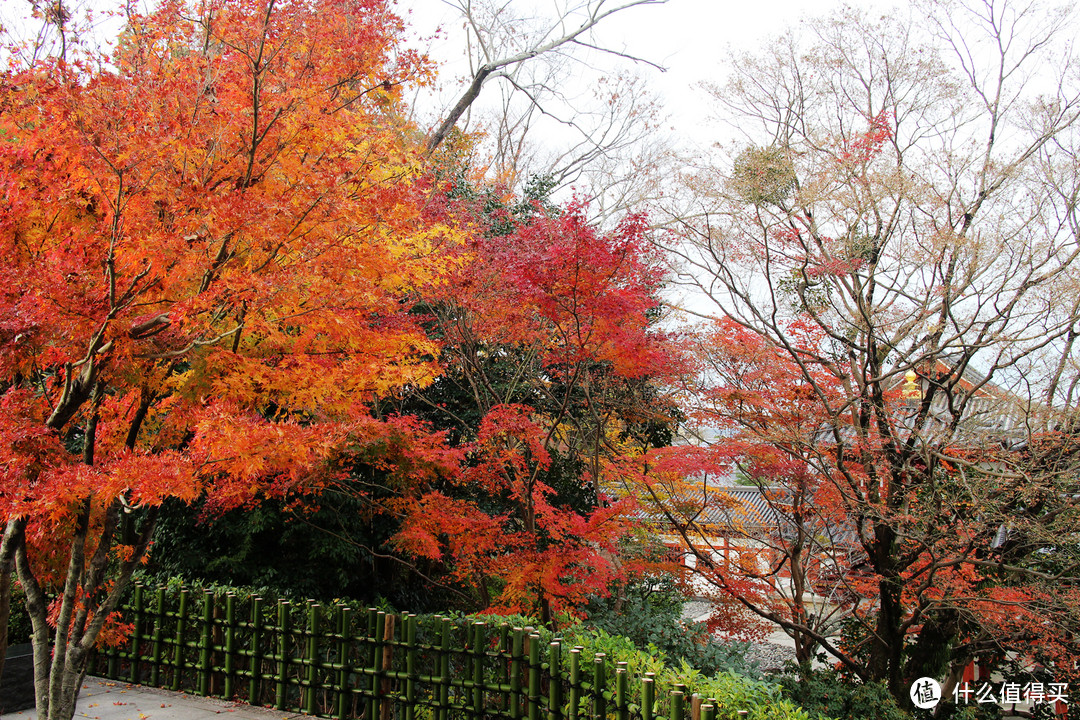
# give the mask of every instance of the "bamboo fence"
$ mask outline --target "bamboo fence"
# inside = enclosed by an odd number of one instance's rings
[[[374,609],[358,610],[343,604],[264,602],[261,598],[182,590],[178,593],[138,585],[122,611],[131,625],[128,643],[98,653],[92,672],[110,679],[235,700],[324,718],[375,720],[447,720],[461,718],[505,718],[512,720],[717,720],[745,715],[719,709],[715,700],[688,695],[682,685],[660,689],[651,673],[632,679],[624,663],[616,663],[612,674],[604,654],[584,658],[582,647],[566,648],[557,640],[545,644],[533,629],[436,616],[396,615]]]

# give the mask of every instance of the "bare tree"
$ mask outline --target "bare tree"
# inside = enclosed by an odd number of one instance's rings
[[[544,176],[557,187],[577,186],[578,192],[599,205],[601,215],[625,209],[652,192],[654,172],[665,155],[655,132],[661,119],[658,103],[641,78],[625,69],[627,63],[662,68],[623,49],[606,46],[595,37],[595,28],[612,15],[639,6],[662,4],[665,0],[634,0],[617,4],[599,0],[558,2],[553,12],[541,16],[522,13],[519,4],[465,0],[449,0],[445,3],[459,12],[465,23],[470,65],[467,86],[427,140],[429,151],[434,151],[463,120],[487,136],[485,147],[493,175],[512,183],[523,182],[532,176]],[[482,111],[474,112],[482,87],[497,82],[498,96],[486,102]]]
[[[734,598],[795,635],[820,644],[860,678],[886,680],[892,693],[906,703],[905,679],[920,659],[909,646],[913,637],[951,652],[951,679],[979,653],[1027,648],[1041,631],[1047,648],[1074,633],[1078,567],[1074,553],[1045,551],[1078,534],[1074,409],[1078,271],[1076,136],[1080,109],[1080,90],[1066,40],[1076,30],[1071,14],[1034,5],[989,1],[925,3],[919,23],[894,15],[874,21],[850,9],[780,37],[766,52],[733,57],[731,81],[709,91],[746,140],[687,179],[697,207],[668,210],[682,229],[668,238],[680,281],[697,289],[694,312],[712,320],[710,334],[744,333],[742,343],[713,344],[701,414],[726,428],[722,441],[765,447],[796,463],[812,476],[809,498],[825,492],[840,509],[852,542],[841,578],[851,590],[847,610],[861,640],[838,647],[792,604],[784,615],[746,595]],[[807,577],[812,556],[785,542],[775,571]],[[752,382],[771,372],[788,394],[780,400]],[[748,343],[760,347],[769,362],[747,355]],[[997,588],[975,587],[974,577]]]

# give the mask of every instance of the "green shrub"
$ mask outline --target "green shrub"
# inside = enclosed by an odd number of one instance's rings
[[[10,603],[10,614],[8,624],[8,642],[9,646],[21,643],[31,642],[32,628],[29,616],[26,612],[25,605],[25,595],[20,584],[16,581],[12,583],[12,591]]]
[[[834,669],[811,671],[805,674],[794,672],[779,677],[780,687],[784,695],[807,711],[814,718],[834,718],[838,720],[910,720],[910,715],[900,708],[883,683],[862,683],[844,680]]]
[[[724,671],[759,679],[764,677],[757,663],[746,659],[748,643],[733,641],[718,642],[710,633],[706,623],[687,620],[682,615],[685,598],[671,577],[664,576],[644,579],[629,585],[623,590],[621,598],[596,598],[589,604],[583,624],[629,639],[640,651],[655,648],[664,653],[673,665],[683,661],[708,675]]]
[[[570,648],[580,647],[584,667],[600,652],[605,656],[605,671],[609,687],[613,684],[619,662],[624,664],[633,681],[629,685],[631,703],[642,704],[642,684],[636,680],[646,673],[654,673],[655,679],[657,711],[667,715],[668,692],[677,685],[684,686],[688,704],[691,695],[715,699],[718,709],[717,717],[734,717],[741,710],[747,710],[749,720],[811,720],[811,716],[783,695],[778,685],[726,671],[706,673],[694,668],[684,658],[674,662],[659,648],[652,646],[646,650],[639,649],[631,639],[578,623],[555,634],[541,628],[536,631],[545,645],[556,638],[562,638],[564,664]],[[538,621],[514,616],[513,625],[539,627]],[[507,619],[497,616],[471,616],[475,619],[497,624]]]

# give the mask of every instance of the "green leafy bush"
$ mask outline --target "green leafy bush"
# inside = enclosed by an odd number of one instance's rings
[[[13,582],[10,603],[10,614],[8,624],[8,642],[9,646],[22,643],[30,642],[32,631],[30,620],[25,608],[25,595],[19,582]]]
[[[726,671],[706,673],[692,666],[684,659],[674,661],[655,645],[643,651],[628,637],[611,634],[601,629],[582,624],[573,625],[557,633],[541,628],[536,620],[521,617],[507,618],[480,615],[471,618],[495,624],[508,620],[517,626],[534,626],[544,645],[557,638],[562,640],[564,663],[570,648],[580,647],[583,662],[602,652],[605,660],[605,674],[610,688],[620,662],[625,664],[626,670],[635,681],[629,684],[631,702],[640,706],[643,701],[641,683],[635,680],[650,672],[655,676],[657,712],[667,715],[669,693],[675,686],[682,686],[688,703],[693,694],[716,701],[718,717],[735,717],[739,711],[746,710],[749,720],[812,720],[811,716],[784,695],[778,685]]]
[[[805,674],[795,672],[781,676],[779,680],[783,695],[803,708],[815,719],[834,718],[838,720],[910,720],[910,715],[900,708],[883,683],[862,683],[845,680],[834,669],[815,670]]]
[[[638,650],[658,649],[674,664],[683,661],[708,675],[725,671],[762,680],[763,674],[756,662],[747,660],[748,643],[735,641],[718,642],[710,633],[706,623],[689,620],[682,617],[685,598],[670,575],[643,579],[624,588],[619,597],[595,598],[587,608],[588,617],[583,624],[629,639]]]

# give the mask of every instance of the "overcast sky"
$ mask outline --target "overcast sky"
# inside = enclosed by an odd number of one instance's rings
[[[637,70],[647,81],[650,88],[662,97],[664,109],[679,132],[693,132],[707,117],[709,107],[701,102],[701,93],[696,89],[701,81],[717,80],[729,49],[755,50],[802,19],[826,15],[845,4],[840,0],[757,0],[739,3],[719,0],[668,0],[663,4],[634,7],[605,19],[596,29],[596,39],[606,47],[640,57],[665,68],[663,73],[644,64],[637,64]],[[419,44],[443,67],[440,74],[444,104],[458,90],[467,66],[462,61],[466,51],[465,36],[460,13],[443,0],[399,0],[398,7],[420,37],[429,37],[441,26],[442,38]],[[859,0],[858,7],[888,8],[893,4],[887,0]],[[511,0],[511,6],[546,8],[555,4],[525,0]]]
[[[817,17],[843,5],[842,0],[755,0],[751,3],[716,0],[668,0],[663,4],[634,7],[608,18],[597,28],[595,39],[608,48],[636,55],[667,69],[664,74],[642,63],[636,66],[653,90],[663,97],[665,109],[680,128],[697,125],[706,113],[695,87],[703,80],[716,79],[728,48],[754,49],[805,17]],[[397,0],[398,11],[412,27],[413,41],[441,65],[441,85],[444,103],[458,91],[467,66],[461,62],[467,47],[460,13],[444,0]],[[0,0],[0,20],[9,31],[22,36],[37,24],[25,24],[31,8],[29,0]],[[538,14],[549,12],[558,0],[506,0],[514,10],[533,9]],[[99,10],[116,7],[121,0],[65,0],[70,8]],[[887,0],[859,0],[858,7],[886,7]],[[433,41],[423,40],[432,36],[441,27],[442,37]],[[626,0],[609,0],[609,7]],[[153,0],[140,0],[143,5]]]

